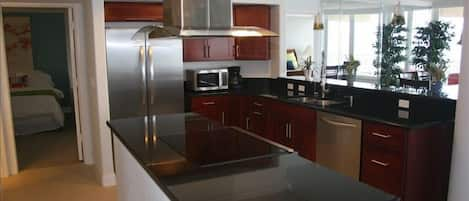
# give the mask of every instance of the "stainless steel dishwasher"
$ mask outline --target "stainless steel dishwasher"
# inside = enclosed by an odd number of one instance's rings
[[[362,125],[361,120],[354,119],[322,112],[318,112],[317,124],[316,157],[317,162],[321,165],[358,180],[360,171],[361,141]]]

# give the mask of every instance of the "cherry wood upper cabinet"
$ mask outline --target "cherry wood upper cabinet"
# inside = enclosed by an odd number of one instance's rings
[[[261,27],[267,29],[271,29],[271,11],[270,6],[264,5],[233,5],[234,26],[254,26]],[[236,38],[236,52],[235,56],[237,60],[270,60],[271,57],[270,52],[270,38]]]
[[[162,3],[146,3],[140,2],[136,3],[130,2],[105,2],[105,21],[109,22],[126,21],[148,21],[163,22],[163,7]]]
[[[183,39],[184,57],[184,61],[217,61],[230,60],[234,60],[234,38],[207,38],[203,39]]]

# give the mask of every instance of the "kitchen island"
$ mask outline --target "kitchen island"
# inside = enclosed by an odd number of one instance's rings
[[[398,198],[350,178],[334,172],[303,158],[288,148],[236,127],[227,127],[194,113],[182,114],[162,115],[115,120],[107,122],[113,133],[115,164],[119,196],[121,201],[134,200],[209,201],[224,200],[255,201],[274,200],[285,201],[388,201],[400,200]]]

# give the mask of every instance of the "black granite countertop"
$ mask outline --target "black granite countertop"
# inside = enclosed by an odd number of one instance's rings
[[[251,134],[238,128],[223,126],[198,115],[189,113],[185,114],[164,115],[116,120],[111,120],[108,124],[114,134],[123,144],[167,195],[172,201],[216,201],[220,200],[241,201],[365,201],[398,201],[396,197],[337,173],[300,157],[286,148]]]
[[[187,91],[185,92],[187,97],[205,96],[219,96],[228,95],[251,96],[257,96],[275,100],[316,110],[317,111],[331,113],[348,117],[364,120],[387,124],[389,125],[412,129],[429,127],[434,125],[448,122],[452,122],[452,120],[430,120],[426,121],[422,120],[421,121],[415,120],[398,118],[397,109],[395,113],[383,112],[378,110],[374,107],[360,106],[355,105],[351,106],[343,100],[339,100],[345,103],[333,105],[324,106],[313,104],[305,103],[297,100],[298,96],[297,95],[289,96],[282,93],[268,92],[256,90],[244,89],[237,89],[235,90],[227,90],[203,92],[195,92]]]

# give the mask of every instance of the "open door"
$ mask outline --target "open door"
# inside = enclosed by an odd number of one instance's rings
[[[72,88],[73,94],[73,98],[75,114],[75,120],[77,140],[78,156],[80,161],[83,161],[83,135],[81,121],[80,105],[79,92],[78,82],[77,69],[76,46],[76,42],[75,37],[77,36],[75,26],[73,8],[68,8],[66,13],[67,23],[67,32],[68,56],[70,85]]]
[[[4,93],[0,94],[0,115],[0,159],[0,171],[1,177],[6,177],[12,175],[18,174],[18,166],[15,140],[11,107],[10,90],[9,84],[6,53],[4,41],[3,14],[3,9],[0,5],[0,91]]]

